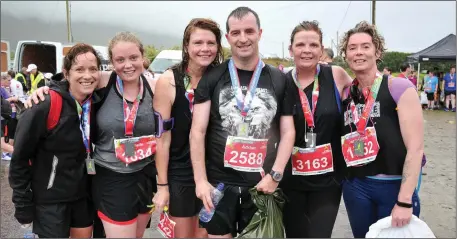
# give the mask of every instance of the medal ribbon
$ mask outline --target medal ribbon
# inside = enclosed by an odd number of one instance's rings
[[[122,94],[123,100],[123,112],[124,116],[125,134],[126,137],[132,137],[133,135],[133,131],[135,123],[140,100],[143,89],[143,85],[141,80],[140,78],[139,87],[140,89],[138,95],[134,101],[131,108],[129,108],[128,104],[124,97],[123,92],[123,84],[122,80],[118,77],[116,82],[120,92]]]
[[[194,94],[194,90],[190,82],[190,77],[187,75],[185,75],[184,78],[184,86],[186,91],[185,96],[188,99],[189,103],[189,108],[191,113],[193,113]]]
[[[254,72],[250,81],[249,88],[244,98],[243,96],[238,75],[237,71],[232,58],[231,58],[228,65],[232,86],[235,93],[235,97],[237,102],[237,106],[241,112],[241,116],[245,117],[251,106],[252,101],[255,95],[255,91],[260,77],[260,74],[264,65],[263,61],[259,60],[257,64]]]
[[[297,86],[303,113],[304,113],[305,118],[306,122],[310,128],[314,128],[315,127],[314,122],[314,114],[316,110],[316,107],[319,96],[318,76],[320,72],[320,65],[317,65],[316,70],[316,72],[314,76],[314,82],[312,94],[312,104],[313,108],[311,109],[310,110],[310,105],[307,97],[301,88],[302,88],[298,80],[298,77],[296,68],[293,69],[292,74],[293,80],[296,85]]]
[[[83,141],[86,151],[86,153],[90,154],[90,114],[92,102],[92,95],[90,95],[87,99],[80,104],[77,100],[75,100],[77,108],[78,115],[80,123],[80,128],[82,135]],[[74,99],[73,95],[72,98]]]
[[[358,112],[353,100],[351,102],[350,107],[353,115],[354,123],[355,123],[357,128],[357,132],[361,135],[364,135],[365,130],[372,111],[374,107],[375,101],[376,100],[383,77],[380,73],[375,74],[377,77],[374,82],[374,83],[371,88],[370,93],[367,94],[364,108],[363,108],[361,117],[359,118]],[[354,79],[354,84],[358,84],[358,79]]]

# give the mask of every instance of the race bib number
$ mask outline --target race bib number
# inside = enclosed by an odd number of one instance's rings
[[[451,88],[455,86],[455,83],[453,82],[449,82],[448,84],[448,88],[449,87]]]
[[[174,230],[175,226],[176,223],[169,218],[167,213],[163,212],[162,211],[160,218],[158,226],[158,231],[166,238],[174,238],[175,236]]]
[[[360,135],[356,132],[350,133],[342,137],[342,148],[343,154],[347,167],[356,166],[362,166],[362,164],[366,164],[371,162],[375,160],[379,151],[379,145],[377,140],[376,131],[374,127],[367,127],[365,135]]]
[[[250,172],[260,172],[264,171],[262,167],[266,156],[267,150],[267,145],[268,139],[253,139],[241,137],[229,136],[227,140],[224,155],[224,166],[232,168],[239,171]]]
[[[116,157],[121,161],[128,164],[140,161],[155,154],[156,148],[156,140],[154,135],[150,135],[148,136],[136,137],[120,139],[114,139],[114,144]]]
[[[333,165],[333,160],[332,149],[330,144],[327,144],[318,146],[314,149],[294,147],[292,154],[292,175],[303,175],[303,176],[324,174],[330,172],[334,172]]]

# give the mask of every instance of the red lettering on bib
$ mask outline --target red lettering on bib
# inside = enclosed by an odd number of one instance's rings
[[[357,132],[353,132],[342,136],[342,150],[345,161],[348,167],[355,166],[361,166],[365,164],[369,163],[375,160],[379,151],[379,146],[377,138],[376,131],[374,127],[368,127],[365,131],[365,135],[361,135]],[[356,152],[358,151],[363,152],[363,155]]]
[[[317,146],[314,150],[309,148],[302,148],[294,147],[292,155],[292,175],[302,175],[306,176],[311,175],[316,175],[323,174],[334,171],[333,166],[333,160],[332,149],[330,144],[323,145]]]
[[[121,161],[128,164],[140,161],[155,154],[156,150],[156,140],[154,135],[150,135],[148,136],[136,137],[120,139],[114,139],[115,153],[116,157]],[[132,147],[131,153],[129,147]]]
[[[160,220],[158,226],[158,230],[164,237],[169,238],[175,238],[174,228],[175,228],[176,223],[169,218],[167,213],[163,212],[162,211],[160,218]]]
[[[260,172],[264,171],[262,167],[266,156],[267,150],[267,145],[268,139],[253,139],[241,137],[232,136],[228,136],[225,149],[224,156],[224,166],[232,168],[239,171],[250,172]]]

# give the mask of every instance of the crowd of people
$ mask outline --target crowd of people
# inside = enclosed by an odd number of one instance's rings
[[[445,111],[449,111],[456,112],[456,66],[452,65],[447,73],[441,72],[437,72],[437,69],[431,70],[427,70],[426,74],[423,78],[422,83],[418,85],[418,78],[416,71],[412,70],[409,64],[405,63],[400,66],[400,73],[398,77],[409,79],[414,86],[425,93],[424,99],[421,103],[425,105],[425,109],[430,110],[436,110],[441,108]],[[384,74],[391,76],[392,72],[392,68],[386,67],[382,70]]]
[[[53,76],[49,85],[34,90],[33,79],[31,96],[17,125],[12,155],[9,171],[9,181],[13,190],[14,216],[22,226],[33,223],[33,232],[40,237],[74,237],[142,238],[150,218],[150,204],[160,211],[167,207],[172,220],[176,222],[175,238],[232,238],[244,230],[257,210],[249,191],[253,188],[268,195],[281,189],[287,197],[282,217],[286,237],[331,238],[342,194],[354,237],[364,237],[373,223],[391,214],[393,228],[408,225],[413,214],[419,217],[420,205],[416,187],[423,162],[423,116],[415,86],[405,77],[392,77],[381,73],[376,67],[385,52],[385,42],[374,26],[362,21],[343,35],[340,52],[355,75],[354,81],[340,66],[320,63],[324,54],[323,33],[317,21],[304,21],[295,26],[290,36],[289,52],[296,66],[286,74],[262,61],[259,56],[259,44],[262,34],[261,21],[256,12],[248,7],[238,7],[227,16],[225,36],[231,47],[231,59],[224,61],[221,42],[223,34],[217,23],[210,19],[196,18],[190,21],[183,34],[183,61],[168,70],[156,80],[145,70],[143,45],[137,37],[127,32],[118,33],[109,43],[109,57],[114,70],[107,72],[99,72],[100,59],[93,47],[83,43],[75,44],[65,56],[62,72]],[[215,205],[211,193],[219,182],[225,185],[223,198]],[[207,211],[216,210],[210,222],[199,221],[198,213],[203,206]],[[2,98],[11,103],[14,99],[2,94]]]

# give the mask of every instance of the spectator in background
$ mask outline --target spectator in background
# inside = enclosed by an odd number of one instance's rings
[[[7,131],[7,121],[11,118],[12,110],[12,109],[9,102],[4,97],[4,93],[6,93],[2,87],[0,96],[1,102],[1,128],[0,132],[1,138],[1,142],[0,140],[2,154],[1,155],[2,160],[11,160],[11,156],[13,151],[13,146],[7,143],[5,139],[5,134]]]
[[[24,93],[28,92],[30,88],[30,79],[28,78],[27,69],[26,67],[22,67],[22,71],[17,73],[15,76],[15,80],[16,80],[21,83],[23,90]]]
[[[2,103],[6,100],[5,104],[2,104],[1,130],[1,148],[6,151],[2,153],[2,160],[11,160],[12,146],[12,142],[9,142],[8,138],[11,136],[10,122],[14,116],[12,110],[11,103],[17,101],[17,97],[11,96],[9,87],[10,87],[11,80],[10,76],[6,73],[1,73],[1,81],[0,94],[2,99]],[[7,114],[3,114],[6,109],[9,113]],[[6,145],[11,145],[10,147]]]
[[[7,73],[10,77],[11,80],[10,85],[10,91],[12,96],[15,96],[19,98],[19,100],[23,99],[24,95],[23,88],[22,84],[18,81],[17,81],[15,77],[16,75],[14,71],[13,70],[9,70]]]
[[[424,91],[426,92],[428,101],[428,110],[432,110],[434,109],[434,105],[435,95],[438,89],[438,79],[434,74],[432,71],[427,71],[428,76],[425,78],[424,76]]]
[[[447,73],[444,77],[444,86],[445,102],[445,106],[444,110],[448,112],[451,108],[454,113],[456,110],[456,66],[452,65],[449,73]],[[449,107],[449,101],[451,101],[451,107]]]
[[[36,65],[34,64],[29,64],[26,71],[29,73],[29,77],[31,84],[31,86],[29,92],[32,93],[38,88],[44,86],[45,86],[45,79],[43,74],[39,71],[38,70]]]
[[[409,79],[417,89],[417,78],[416,71],[412,70],[414,71],[411,71],[411,73],[409,77]]]
[[[46,73],[44,74],[45,84],[47,86],[49,86],[51,80],[53,76],[53,74],[51,73]]]
[[[324,50],[320,61],[326,62],[327,64],[332,65],[333,65],[334,52],[333,51],[331,48],[324,48]]]
[[[400,67],[400,69],[401,73],[397,76],[401,78],[409,79],[408,76],[409,76],[411,72],[411,68],[409,64],[405,63],[403,63]]]
[[[387,67],[386,66],[383,70],[383,74],[389,76],[391,76],[392,73],[391,68]]]

